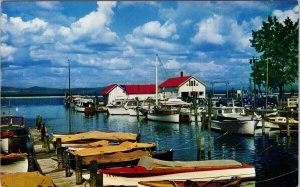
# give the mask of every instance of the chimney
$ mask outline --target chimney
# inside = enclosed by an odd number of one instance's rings
[[[180,77],[183,77],[183,72],[180,72]]]

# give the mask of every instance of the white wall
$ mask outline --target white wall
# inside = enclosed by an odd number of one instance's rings
[[[198,95],[198,98],[205,98],[206,90],[205,85],[203,85],[203,84],[192,77],[192,78],[180,87],[179,86],[178,94],[179,92],[179,96],[181,96],[181,92],[192,92],[194,91],[200,93],[198,92],[203,92],[203,94],[202,95]],[[195,86],[191,86],[187,84],[189,84],[189,81],[195,81]]]
[[[113,103],[111,102],[117,98],[122,97],[126,97],[127,99],[127,96],[123,89],[118,86],[116,87],[109,93],[108,100],[108,104]]]

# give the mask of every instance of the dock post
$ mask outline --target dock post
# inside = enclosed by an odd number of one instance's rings
[[[95,187],[100,186],[96,183],[98,182],[97,177],[98,179],[97,171],[98,167],[97,169],[97,162],[98,161],[94,160],[90,162],[90,187]]]
[[[46,133],[45,128],[45,123],[43,123],[41,130],[41,141],[44,142]],[[43,146],[44,147],[45,147],[44,143]]]
[[[265,135],[265,116],[266,115],[262,114],[262,134]]]
[[[80,156],[76,155],[75,157],[76,163],[76,170],[75,168],[76,176],[76,184],[78,185],[82,184],[82,169],[81,171],[82,167],[82,158]]]
[[[98,185],[99,187],[103,187],[103,173],[101,172],[97,172],[98,178]]]
[[[138,122],[139,120],[139,101],[138,97],[136,97],[137,105],[136,109],[137,117]]]
[[[290,137],[290,132],[289,119],[289,111],[287,111],[286,114],[286,127],[287,133],[287,137]]]
[[[57,138],[56,141],[56,148],[57,154],[58,168],[61,169],[63,168],[63,149],[61,141],[61,138]]]
[[[36,121],[36,126],[39,131],[41,129],[42,121],[42,117],[39,115],[38,114]]]
[[[69,153],[66,151],[64,151],[63,158],[65,159],[63,159],[65,166],[65,175],[66,177],[70,177],[71,175],[70,168]]]
[[[194,113],[195,121],[195,125],[198,125],[198,114],[197,105],[197,101],[196,103],[197,97],[196,92],[193,92],[193,99]]]
[[[210,161],[211,157],[211,122],[212,106],[212,95],[210,92],[208,95],[208,158]]]
[[[47,134],[44,138],[44,144],[47,148],[48,154],[50,152],[50,148],[49,135]]]

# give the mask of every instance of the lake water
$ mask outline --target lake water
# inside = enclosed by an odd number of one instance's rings
[[[291,187],[298,186],[298,135],[289,137],[276,131],[264,136],[259,133],[252,137],[212,131],[211,134],[211,159],[233,159],[241,162],[245,162],[255,166],[256,172],[256,186],[268,186],[272,187],[276,186]],[[164,123],[149,121],[141,118],[139,122],[136,117],[126,116],[110,116],[105,113],[98,113],[92,116],[86,116],[82,113],[71,111],[71,128],[72,132],[82,132],[94,130],[105,131],[115,131],[137,133],[141,135],[141,142],[153,142],[157,144],[160,149],[167,149],[172,148],[174,151],[174,160],[197,160],[197,139],[196,132],[199,128],[194,123],[188,124]],[[65,134],[69,132],[69,122],[68,111],[63,104],[63,98],[1,98],[1,114],[21,115],[26,117],[26,123],[28,127],[35,126],[37,115],[41,115],[50,132],[57,134]],[[208,133],[205,129],[202,133],[205,137],[205,155],[207,160]]]

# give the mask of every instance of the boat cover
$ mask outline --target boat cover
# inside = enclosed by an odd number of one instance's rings
[[[126,152],[118,152],[111,154],[103,154],[90,156],[84,157],[82,159],[82,163],[85,165],[89,165],[91,161],[96,160],[98,164],[99,162],[100,164],[111,163],[116,163],[132,161],[139,159],[142,157],[146,156],[151,157],[151,153],[149,151],[139,150],[134,150],[136,151]]]
[[[234,160],[215,160],[195,161],[168,161],[160,160],[149,157],[143,157],[139,160],[138,165],[139,166],[141,166],[147,169],[148,170],[163,169],[180,168],[178,169],[185,168],[190,168],[207,167],[211,167],[230,166],[242,166],[242,163],[239,162]]]
[[[88,131],[90,132],[78,133],[79,134],[63,135],[56,136],[51,140],[54,142],[55,142],[57,138],[61,138],[61,142],[63,143],[76,141],[89,140],[107,140],[126,141],[136,141],[138,135],[133,133],[112,132],[91,131]]]
[[[9,159],[7,160],[11,159],[26,158],[27,156],[27,154],[25,153],[11,153],[9,154],[0,154],[0,160],[4,160]]]
[[[153,143],[143,143],[129,142],[127,141],[122,143],[118,145],[109,145],[100,147],[90,148],[85,148],[81,150],[76,150],[78,151],[71,152],[71,154],[76,155],[83,156],[88,156],[104,154],[120,152],[129,151],[135,149],[143,149],[154,148],[156,145]]]
[[[37,172],[26,172],[12,173],[0,174],[1,186],[10,187],[29,186],[40,186],[55,187],[55,185],[52,180],[50,176],[45,176],[36,171]]]

